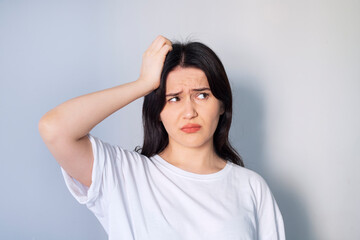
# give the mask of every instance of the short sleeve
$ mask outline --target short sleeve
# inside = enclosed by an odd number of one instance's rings
[[[61,167],[61,170],[67,187],[75,199],[82,204],[86,204],[97,216],[104,212],[108,201],[109,195],[114,187],[116,186],[119,172],[117,169],[121,169],[121,161],[119,161],[117,152],[118,150],[116,146],[113,146],[90,134],[86,134],[91,143],[94,159],[91,178],[93,183],[88,187],[84,185],[71,176]]]
[[[282,215],[275,199],[268,185],[264,179],[259,175],[257,175],[255,186],[257,209],[258,236],[258,240],[285,240],[285,232],[283,220]]]

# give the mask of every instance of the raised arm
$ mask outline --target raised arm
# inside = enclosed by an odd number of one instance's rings
[[[91,178],[93,159],[91,144],[86,135],[99,123],[118,110],[135,100],[146,95],[157,88],[160,83],[160,76],[166,55],[172,49],[170,41],[162,36],[158,36],[144,53],[143,55],[140,75],[138,79],[132,82],[73,98],[61,104],[48,112],[40,119],[38,127],[41,137],[52,154],[65,171],[80,182],[89,187],[91,184]]]

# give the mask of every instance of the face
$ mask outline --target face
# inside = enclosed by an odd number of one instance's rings
[[[213,135],[216,129],[220,115],[224,113],[223,105],[211,92],[208,81],[205,74],[202,70],[195,68],[182,68],[178,66],[168,74],[166,84],[166,103],[160,115],[160,118],[169,136],[169,144],[179,144],[188,147],[200,147],[206,144],[212,144]]]

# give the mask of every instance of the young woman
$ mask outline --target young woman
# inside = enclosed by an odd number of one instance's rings
[[[265,180],[257,173],[245,168],[241,158],[231,146],[228,139],[232,115],[232,98],[230,86],[223,66],[216,54],[204,44],[196,42],[173,44],[163,36],[158,36],[144,54],[140,76],[136,81],[71,99],[61,104],[44,115],[39,123],[39,131],[46,145],[60,165],[67,187],[79,203],[85,204],[96,216],[111,239],[164,240],[186,239],[191,240],[240,240],[266,240],[285,240],[285,234],[282,216],[275,200]],[[89,133],[92,128],[111,114],[133,101],[145,95],[143,107],[144,141],[142,148],[134,152],[107,143]]]

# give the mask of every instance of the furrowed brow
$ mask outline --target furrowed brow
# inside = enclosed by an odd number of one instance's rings
[[[211,91],[210,88],[206,87],[202,87],[204,88],[200,88],[192,89],[192,91],[199,92],[207,90]],[[184,91],[181,91],[179,92],[166,94],[165,96],[167,97],[172,96],[177,96],[183,92]]]
[[[171,96],[176,96],[182,93],[184,91],[179,91],[181,92],[173,93],[166,94],[166,97]]]
[[[199,91],[209,90],[210,92],[210,88],[206,87],[202,88],[192,89],[192,91],[201,92]]]

